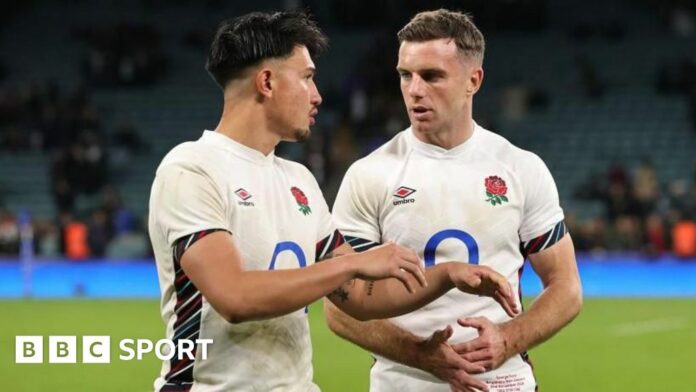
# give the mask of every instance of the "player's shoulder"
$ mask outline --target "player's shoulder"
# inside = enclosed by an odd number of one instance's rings
[[[187,166],[200,161],[197,159],[201,154],[199,153],[200,147],[196,141],[187,141],[177,145],[167,152],[160,163],[157,170],[158,173],[171,168]]]
[[[189,141],[181,143],[174,147],[164,156],[157,169],[158,174],[166,171],[180,169],[196,172],[205,172],[210,163],[215,161],[214,156],[216,151],[206,147],[198,140],[196,141]]]
[[[380,177],[387,172],[392,172],[398,165],[403,164],[404,160],[409,150],[409,146],[407,140],[407,133],[410,130],[408,129],[398,133],[391,139],[364,157],[357,160],[351,165],[350,172],[363,175],[372,175]]]
[[[545,165],[542,160],[535,152],[526,150],[515,145],[504,137],[477,125],[480,139],[479,147],[481,151],[492,159],[498,161],[516,171],[525,170]]]

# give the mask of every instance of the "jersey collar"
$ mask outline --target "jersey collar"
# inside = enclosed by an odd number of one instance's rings
[[[215,146],[220,147],[238,156],[251,162],[264,165],[271,164],[275,157],[274,151],[266,155],[257,150],[246,146],[216,131],[204,130],[203,134],[200,139],[203,142],[215,145]]]
[[[417,138],[410,127],[406,131],[406,138],[409,145],[415,150],[425,155],[437,158],[456,158],[464,155],[471,150],[476,143],[479,133],[480,135],[479,125],[474,122],[474,130],[469,139],[458,145],[450,149],[446,149],[432,144],[426,143]]]

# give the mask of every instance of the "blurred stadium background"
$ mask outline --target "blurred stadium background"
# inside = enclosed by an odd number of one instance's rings
[[[474,0],[470,1],[258,0],[253,2],[128,0],[116,1],[44,1],[3,3],[0,19],[0,306],[0,374],[8,391],[148,391],[160,365],[154,355],[141,362],[115,362],[109,365],[14,365],[14,335],[110,335],[114,338],[163,338],[164,329],[158,314],[158,286],[145,226],[149,188],[157,163],[171,147],[216,126],[221,107],[221,95],[204,70],[205,53],[213,30],[222,19],[255,10],[307,8],[331,38],[331,50],[318,61],[318,84],[324,100],[312,138],[305,145],[281,144],[277,154],[305,163],[314,172],[330,204],[347,167],[408,125],[394,69],[397,55],[396,31],[417,11],[443,6],[470,12],[487,39],[484,86],[475,99],[474,118],[484,126],[542,157],[555,177],[577,251],[587,299],[585,309],[575,324],[532,353],[542,391],[619,391],[696,390],[693,360],[689,354],[696,346],[696,5],[690,0]],[[311,308],[317,382],[327,391],[359,391],[367,388],[370,359],[366,353],[330,335],[323,323],[320,305]],[[540,288],[530,269],[524,275],[525,294],[534,296]]]

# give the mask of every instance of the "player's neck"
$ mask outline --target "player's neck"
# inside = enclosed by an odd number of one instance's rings
[[[215,130],[241,144],[260,152],[265,156],[273,152],[280,139],[275,133],[271,132],[266,118],[262,111],[258,110],[252,102],[241,102],[234,105],[226,102],[220,121]]]
[[[437,132],[420,132],[414,129],[414,136],[423,142],[437,146],[447,150],[454,148],[464,143],[472,137],[474,130],[474,123],[472,118],[469,118],[461,122],[459,126],[454,126],[448,129],[444,129]]]

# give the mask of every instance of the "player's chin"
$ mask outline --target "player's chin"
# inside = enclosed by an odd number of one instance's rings
[[[428,122],[420,121],[412,121],[411,124],[412,129],[418,133],[421,133],[426,134],[432,132],[434,128],[432,123]]]
[[[307,129],[296,129],[293,133],[293,141],[296,142],[302,142],[306,141],[309,137],[311,133],[310,128],[305,128]]]

